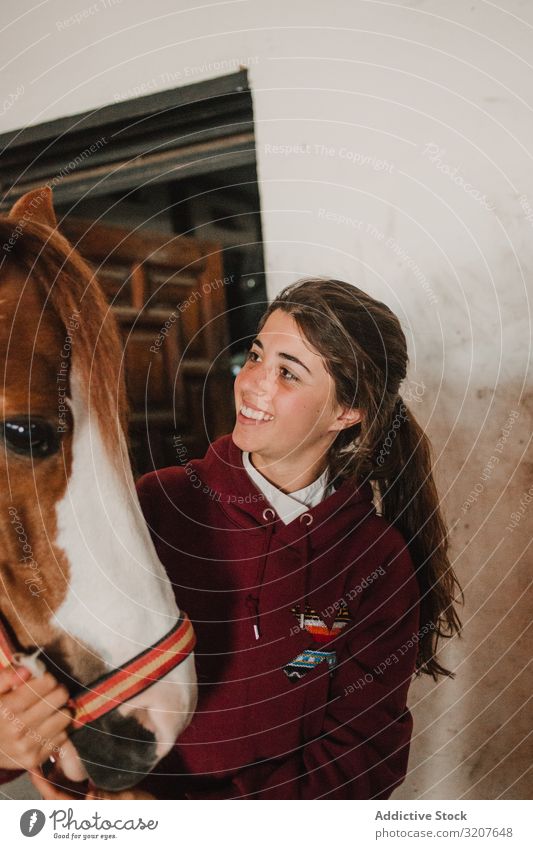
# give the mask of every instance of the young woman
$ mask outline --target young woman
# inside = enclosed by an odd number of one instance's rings
[[[138,484],[139,497],[158,552],[196,629],[199,702],[193,722],[142,787],[158,798],[386,799],[405,777],[413,721],[405,702],[413,673],[451,675],[435,658],[438,638],[459,632],[460,624],[452,602],[457,583],[447,556],[447,536],[431,471],[429,442],[398,393],[407,367],[406,341],[398,320],[387,307],[351,285],[335,280],[311,279],[289,286],[270,305],[235,383],[236,423],[232,434],[214,441],[204,459],[172,467],[142,477]]]
[[[405,777],[412,726],[406,699],[413,672],[450,675],[435,657],[438,638],[458,632],[460,624],[452,603],[457,582],[447,556],[447,536],[431,471],[429,442],[398,393],[407,367],[406,341],[398,320],[387,307],[351,285],[335,280],[311,279],[289,286],[270,305],[235,383],[236,423],[232,434],[214,442],[204,459],[150,474],[140,479],[137,491],[159,555],[176,585],[177,595],[194,622],[198,640],[196,652],[200,694],[197,713],[172,753],[146,784],[157,797],[296,799],[388,798]]]

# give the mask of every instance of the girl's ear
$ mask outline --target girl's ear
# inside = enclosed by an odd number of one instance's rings
[[[337,417],[331,429],[335,431],[340,431],[351,427],[361,421],[363,417],[363,411],[358,408],[351,408],[345,407],[341,409],[341,413]]]

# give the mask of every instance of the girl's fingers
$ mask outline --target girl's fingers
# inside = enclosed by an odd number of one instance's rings
[[[44,799],[53,800],[70,800],[82,798],[96,800],[105,800],[120,799],[131,800],[142,799],[144,800],[155,799],[155,796],[143,790],[133,788],[129,790],[117,792],[105,791],[97,787],[90,782],[87,789],[84,785],[80,785],[80,791],[83,787],[82,793],[77,793],[73,788],[70,791],[65,780],[65,786],[62,786],[62,780],[60,776],[55,775],[57,783],[45,778],[41,770],[34,770],[30,773],[32,782],[38,791]]]
[[[51,740],[55,760],[61,760],[65,755],[65,747],[69,740],[69,734],[65,731],[63,731]]]
[[[44,799],[57,800],[78,800],[86,798],[86,782],[74,785],[65,778],[56,767],[49,778],[45,778],[41,769],[36,769],[30,772],[30,776],[33,784]]]
[[[3,694],[17,688],[27,681],[31,677],[31,673],[26,668],[22,667],[15,669],[11,667],[10,668],[0,670],[0,694]]]
[[[15,712],[19,714],[28,710],[34,706],[36,702],[41,703],[52,691],[58,687],[57,680],[49,673],[46,674],[40,678],[33,678],[19,686],[12,694],[10,698],[11,705],[11,709]],[[64,689],[65,694],[67,689]]]
[[[22,666],[13,668],[13,683],[12,688],[16,689],[28,681],[32,678],[32,674],[28,668]]]
[[[62,731],[61,733],[53,738],[45,739],[43,737],[43,745],[39,755],[39,762],[42,766],[52,757],[56,763],[61,763],[63,755],[63,748],[68,740],[68,735]],[[45,778],[51,778],[47,774]]]
[[[87,782],[88,776],[85,767],[81,759],[70,738],[68,738],[61,746],[60,759],[57,763],[57,769],[62,773],[68,773],[70,779],[78,789],[80,782]]]
[[[68,693],[64,687],[60,686],[56,686],[51,692],[47,693],[35,704],[26,710],[21,715],[21,719],[27,726],[35,729],[44,723],[47,719],[56,714],[59,709],[65,705],[68,700]],[[71,718],[67,711],[65,713],[68,717],[69,723]]]
[[[70,725],[71,717],[69,713],[58,711],[39,726],[34,728],[35,739],[39,741],[41,745],[43,753],[48,756],[57,754],[58,744],[58,739],[61,739],[61,744],[65,742],[68,736],[65,729]]]
[[[86,799],[103,800],[112,800],[116,799],[129,800],[154,800],[156,797],[149,793],[141,789],[135,788],[116,792],[101,790],[103,789],[97,787],[89,781]]]
[[[81,798],[69,794],[68,792],[55,784],[51,781],[45,778],[41,770],[33,770],[30,774],[31,780],[43,799],[48,800],[71,800],[77,798]]]

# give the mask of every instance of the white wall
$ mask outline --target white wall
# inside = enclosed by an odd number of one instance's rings
[[[46,3],[19,3],[2,13],[13,18],[2,32],[5,87],[16,99],[0,108],[4,131],[101,106],[111,102],[236,70],[240,62],[248,66],[253,91],[266,259],[270,294],[302,274],[325,274],[348,279],[387,302],[400,315],[409,338],[413,377],[427,387],[417,411],[434,442],[439,483],[451,525],[456,566],[467,594],[465,639],[445,656],[458,670],[456,682],[416,682],[411,692],[416,724],[410,775],[396,797],[457,798],[528,797],[522,774],[527,765],[524,660],[520,641],[507,651],[527,622],[525,561],[522,554],[533,509],[528,502],[516,529],[507,528],[533,478],[523,456],[531,434],[530,313],[527,293],[533,260],[532,65],[533,6],[520,0],[502,0],[498,6],[477,0],[430,0],[423,2],[264,0],[200,3],[189,0],[97,0],[95,4],[58,0]],[[494,448],[512,409],[521,412],[498,454]],[[498,457],[489,473],[483,471],[492,456]],[[482,491],[466,499],[478,483]]]

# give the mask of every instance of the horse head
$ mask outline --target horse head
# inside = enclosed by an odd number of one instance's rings
[[[120,335],[109,306],[90,268],[58,231],[49,188],[25,194],[0,223],[0,359],[4,364],[0,397],[0,433],[3,437],[0,461],[0,615],[24,655],[39,652],[50,671],[74,693],[81,690],[92,704],[107,699],[107,707],[74,724],[61,761],[62,772],[73,781],[89,777],[102,788],[116,790],[135,785],[171,748],[192,717],[198,692],[190,641],[179,664],[163,675],[150,677],[150,655],[132,677],[144,675],[144,686],[119,699],[111,676],[148,648],[163,641],[180,616],[172,587],[157,556],[137,500],[127,447],[127,407]]]

